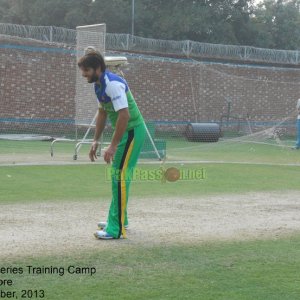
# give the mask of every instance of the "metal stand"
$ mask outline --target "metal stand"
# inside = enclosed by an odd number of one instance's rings
[[[87,139],[88,134],[89,134],[91,129],[95,127],[94,123],[95,123],[98,112],[97,112],[94,117],[92,121],[89,125],[85,124],[81,124],[78,126],[88,126],[88,128],[83,137],[82,140],[78,140],[78,128],[76,127],[75,139],[58,138],[52,141],[50,147],[50,153],[52,158],[54,155],[54,145],[58,142],[75,142],[75,146],[74,151],[73,160],[77,160],[82,145],[85,144],[92,144],[93,140],[89,139]],[[152,137],[145,123],[144,123],[146,131],[154,150],[159,160],[162,161],[162,159],[156,147]],[[104,144],[103,139],[103,134],[102,134],[99,142],[98,143],[99,146],[97,155],[101,157],[101,150],[103,145],[108,145],[111,143],[105,142]]]

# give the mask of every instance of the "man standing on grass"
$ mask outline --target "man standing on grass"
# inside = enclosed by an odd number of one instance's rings
[[[88,156],[93,163],[97,157],[96,153],[98,145],[98,141],[105,127],[106,120],[108,116],[114,131],[111,143],[104,153],[104,159],[107,164],[112,163],[112,198],[107,221],[98,223],[99,230],[94,234],[97,239],[117,239],[121,237],[126,238],[126,230],[128,226],[127,210],[128,196],[130,184],[130,176],[137,162],[142,147],[144,142],[146,132],[144,120],[133,97],[125,79],[107,70],[103,56],[97,50],[91,49],[78,61],[78,66],[82,72],[82,76],[86,78],[89,83],[94,83],[95,92],[98,100],[99,106],[93,143]]]

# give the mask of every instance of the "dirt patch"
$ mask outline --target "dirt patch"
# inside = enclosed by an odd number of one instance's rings
[[[0,257],[5,258],[69,253],[75,251],[100,250],[123,245],[160,245],[186,243],[198,243],[217,240],[239,240],[269,238],[275,238],[300,231],[300,192],[292,192],[261,192],[238,195],[228,195],[189,197],[183,199],[174,197],[165,199],[131,199],[128,210],[130,225],[127,234],[127,239],[108,241],[96,240],[93,236],[97,221],[106,219],[109,203],[89,202],[66,202],[62,203],[54,202],[27,204],[0,205]]]

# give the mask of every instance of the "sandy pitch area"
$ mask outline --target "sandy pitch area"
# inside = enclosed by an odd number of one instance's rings
[[[117,246],[142,245],[194,244],[208,241],[237,240],[275,238],[298,232],[300,232],[300,192],[293,191],[289,192],[254,192],[243,194],[210,196],[188,197],[184,199],[175,197],[164,199],[130,199],[128,210],[130,224],[127,233],[127,239],[104,241],[95,239],[93,235],[98,220],[106,220],[109,202],[102,203],[93,201],[71,202],[51,202],[27,204],[0,205],[0,258],[7,258],[31,256],[69,254],[73,252],[89,250],[95,251]]]

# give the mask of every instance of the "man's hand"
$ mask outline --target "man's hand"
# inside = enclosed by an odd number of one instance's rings
[[[96,152],[98,147],[98,143],[97,141],[93,141],[89,154],[89,157],[92,162],[94,162],[97,157]]]
[[[112,145],[111,143],[110,145],[106,150],[104,154],[104,158],[105,162],[109,164],[113,159],[114,153],[115,155],[116,149],[117,147]]]

